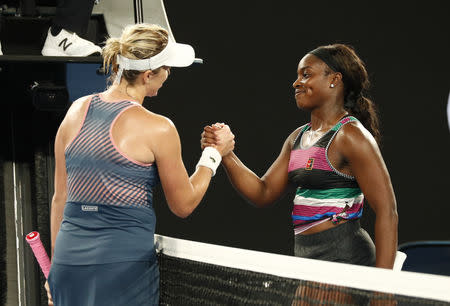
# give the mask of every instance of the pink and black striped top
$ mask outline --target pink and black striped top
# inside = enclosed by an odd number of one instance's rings
[[[364,197],[354,177],[342,173],[333,167],[328,158],[328,149],[334,138],[342,126],[357,119],[348,115],[326,133],[314,144],[307,148],[303,148],[301,144],[301,140],[304,133],[310,129],[311,125],[307,124],[302,128],[294,143],[290,156],[288,171],[289,180],[294,183],[297,187],[292,215],[295,233],[298,234],[316,225],[329,220],[337,222],[342,219],[355,219],[360,218],[362,214]]]
[[[131,101],[107,102],[102,100],[99,95],[94,95],[86,112],[84,121],[77,135],[72,141],[65,151],[66,165],[68,184],[68,197],[67,202],[76,202],[86,204],[95,204],[110,205],[122,207],[145,207],[150,208],[152,204],[152,189],[159,181],[157,169],[155,164],[144,164],[133,160],[118,150],[111,135],[112,127],[119,116],[126,110],[132,107],[142,107],[138,104]]]

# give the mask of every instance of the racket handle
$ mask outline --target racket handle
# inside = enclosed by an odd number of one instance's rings
[[[32,232],[31,232],[26,236],[26,240],[30,246],[36,258],[45,277],[47,280],[51,265],[51,264],[50,260],[40,239],[40,236],[38,232],[34,231]]]

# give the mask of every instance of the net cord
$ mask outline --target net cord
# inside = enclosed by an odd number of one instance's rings
[[[316,260],[236,248],[210,244],[180,239],[159,235],[155,235],[155,244],[157,251],[169,256],[181,258],[222,266],[268,274],[288,278],[318,282],[364,290],[374,291],[450,302],[450,277],[438,275],[385,269]]]

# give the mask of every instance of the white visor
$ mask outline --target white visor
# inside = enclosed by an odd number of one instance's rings
[[[186,67],[191,65],[195,59],[195,51],[191,45],[177,43],[170,39],[169,40],[165,48],[159,53],[151,58],[135,60],[136,59],[130,59],[120,55],[117,55],[117,63],[119,67],[116,79],[116,83],[120,83],[120,81],[123,70],[135,70],[139,71],[154,70],[163,66],[174,67]]]

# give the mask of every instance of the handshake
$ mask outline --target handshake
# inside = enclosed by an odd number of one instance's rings
[[[219,152],[222,157],[228,155],[234,148],[235,143],[234,139],[235,137],[231,130],[229,126],[223,123],[214,123],[216,124],[205,126],[204,130],[201,135],[201,146],[202,150],[208,147],[213,147]]]

